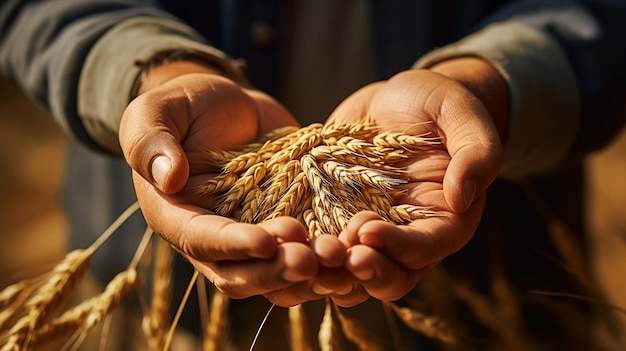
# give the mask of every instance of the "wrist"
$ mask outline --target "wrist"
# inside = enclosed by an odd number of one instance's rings
[[[234,74],[231,72],[227,72],[215,64],[197,59],[191,56],[175,56],[171,57],[167,56],[144,64],[142,71],[138,77],[133,92],[134,97],[138,96],[172,79],[185,74],[196,73],[201,73],[217,75],[228,78],[243,86],[249,86],[248,82],[240,75]]]
[[[435,65],[428,68],[429,70],[446,76],[457,81],[463,85],[469,90],[484,104],[491,116],[500,137],[501,141],[505,141],[508,123],[509,111],[509,93],[508,86],[505,80],[495,68],[486,60],[476,57],[461,57],[440,62]]]

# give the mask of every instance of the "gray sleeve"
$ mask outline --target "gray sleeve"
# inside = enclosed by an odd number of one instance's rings
[[[13,80],[32,98],[41,104],[69,134],[73,135],[92,148],[118,153],[117,139],[114,135],[122,106],[127,103],[131,93],[129,89],[139,68],[134,66],[134,61],[147,59],[158,50],[175,49],[182,46],[202,52],[198,57],[213,60],[213,56],[222,56],[215,50],[202,44],[202,38],[150,0],[65,0],[43,1],[9,0],[0,3],[0,74]],[[142,32],[148,34],[146,39],[136,40]],[[159,42],[155,37],[164,33],[163,42]],[[144,24],[151,21],[165,23],[161,25]],[[119,33],[119,43],[115,38]]]
[[[508,83],[510,96],[510,111],[508,131],[508,137],[505,144],[505,159],[500,175],[506,178],[521,178],[549,172],[563,160],[570,149],[579,130],[579,99],[576,79],[565,56],[557,44],[541,32],[525,24],[514,22],[503,22],[493,24],[451,45],[437,49],[420,59],[416,64],[417,68],[427,67],[447,59],[463,56],[476,56],[488,60],[500,73]]]
[[[508,82],[512,100],[509,138],[505,146],[505,162],[501,176],[509,178],[528,178],[580,163],[586,155],[607,145],[619,132],[626,122],[623,105],[626,98],[626,42],[623,38],[626,31],[626,2],[609,0],[517,0],[507,2],[484,20],[479,31],[466,39],[434,51],[418,65],[430,65],[444,57],[471,55],[485,58],[498,68]]]
[[[78,93],[78,114],[89,135],[101,146],[112,152],[119,152],[118,129],[122,113],[134,95],[135,86],[143,65],[164,54],[187,57],[212,64],[231,75],[242,75],[238,68],[238,62],[230,59],[222,52],[204,43],[202,38],[190,28],[176,21],[152,17],[135,17],[119,23],[104,34],[96,43],[88,55],[80,77]]]

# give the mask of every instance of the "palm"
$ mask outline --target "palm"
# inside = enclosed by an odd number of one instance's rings
[[[405,184],[406,196],[398,201],[403,203],[434,208],[438,212],[437,216],[413,221],[409,226],[395,226],[371,214],[356,215],[352,222],[358,223],[348,227],[339,238],[350,248],[346,266],[357,278],[357,284],[371,296],[386,300],[396,299],[407,293],[432,266],[459,249],[471,238],[479,221],[484,203],[484,196],[480,196],[474,203],[465,204],[461,190],[466,163],[474,161],[473,156],[468,157],[473,147],[482,143],[480,138],[489,133],[489,116],[484,107],[471,93],[458,84],[437,74],[425,71],[413,71],[401,74],[387,81],[372,84],[356,92],[348,98],[334,111],[329,120],[338,123],[354,123],[364,116],[369,116],[383,132],[398,132],[440,138],[441,144],[432,146],[401,164],[406,168],[409,183]],[[345,296],[334,296],[335,302],[348,305],[358,301]],[[481,147],[477,147],[476,152],[480,158]],[[364,272],[375,272],[372,277]]]

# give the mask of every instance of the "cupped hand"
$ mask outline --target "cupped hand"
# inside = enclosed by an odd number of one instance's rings
[[[142,87],[141,94],[130,103],[123,116],[120,126],[120,143],[126,159],[132,168],[136,193],[144,216],[150,227],[167,240],[222,292],[233,298],[241,298],[261,294],[269,294],[278,305],[288,305],[320,297],[312,293],[300,295],[301,286],[318,272],[317,257],[306,241],[307,234],[304,226],[290,217],[277,218],[258,225],[242,223],[214,214],[207,209],[214,199],[200,198],[193,185],[210,176],[211,169],[203,155],[207,148],[229,149],[236,148],[254,141],[258,135],[279,127],[297,124],[291,115],[277,102],[267,95],[210,72],[193,72],[197,67],[191,64],[192,72],[180,72],[161,80],[148,79],[149,87]]]
[[[332,114],[330,120],[340,123],[352,123],[365,116],[372,118],[382,132],[399,132],[440,138],[442,144],[433,146],[403,163],[409,182],[403,186],[406,195],[397,202],[429,207],[437,212],[436,216],[415,220],[407,225],[393,225],[372,212],[362,212],[353,217],[338,239],[348,248],[345,267],[352,277],[352,291],[330,295],[337,304],[347,306],[359,303],[370,297],[388,301],[398,299],[413,289],[431,268],[463,247],[471,238],[479,223],[485,200],[485,190],[496,177],[502,161],[502,149],[500,137],[492,113],[500,111],[491,104],[494,100],[482,99],[482,93],[445,75],[427,70],[411,70],[399,74],[386,81],[371,84],[359,90],[345,100]]]

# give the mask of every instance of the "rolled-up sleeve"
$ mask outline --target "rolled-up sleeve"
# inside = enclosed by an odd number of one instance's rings
[[[626,120],[626,44],[623,37],[626,32],[626,2],[606,0],[518,0],[504,3],[483,21],[473,34],[459,41],[434,50],[417,63],[417,67],[426,67],[447,58],[462,56],[478,56],[490,61],[507,81],[511,99],[508,136],[505,145],[505,160],[500,177],[516,179],[539,176],[575,164],[580,164],[584,156],[605,146],[620,132]]]
[[[205,60],[226,70],[237,70],[225,55],[205,43],[204,39],[178,19],[162,9],[154,1],[142,0],[52,0],[48,1],[8,0],[0,3],[0,74],[13,80],[32,98],[54,117],[64,130],[94,149],[118,153],[117,128],[123,110],[131,97],[133,85],[141,68],[135,63],[147,60],[161,52],[183,48],[200,60]]]
[[[505,159],[499,176],[506,178],[521,178],[543,173],[549,172],[563,160],[569,151],[579,130],[579,97],[576,78],[565,56],[559,46],[543,33],[520,22],[502,22],[492,24],[477,32],[455,43],[435,50],[423,57],[416,63],[415,67],[424,68],[454,57],[469,56],[480,57],[490,62],[508,83],[510,98],[510,112],[505,150]]]
[[[130,101],[143,65],[161,54],[170,52],[183,54],[216,66],[230,75],[241,75],[237,63],[222,52],[206,44],[200,36],[187,26],[173,20],[151,17],[136,17],[121,22],[105,33],[96,43],[88,55],[80,77],[78,96],[78,113],[89,135],[96,140],[98,144],[113,152],[119,152],[118,129],[123,112]]]

